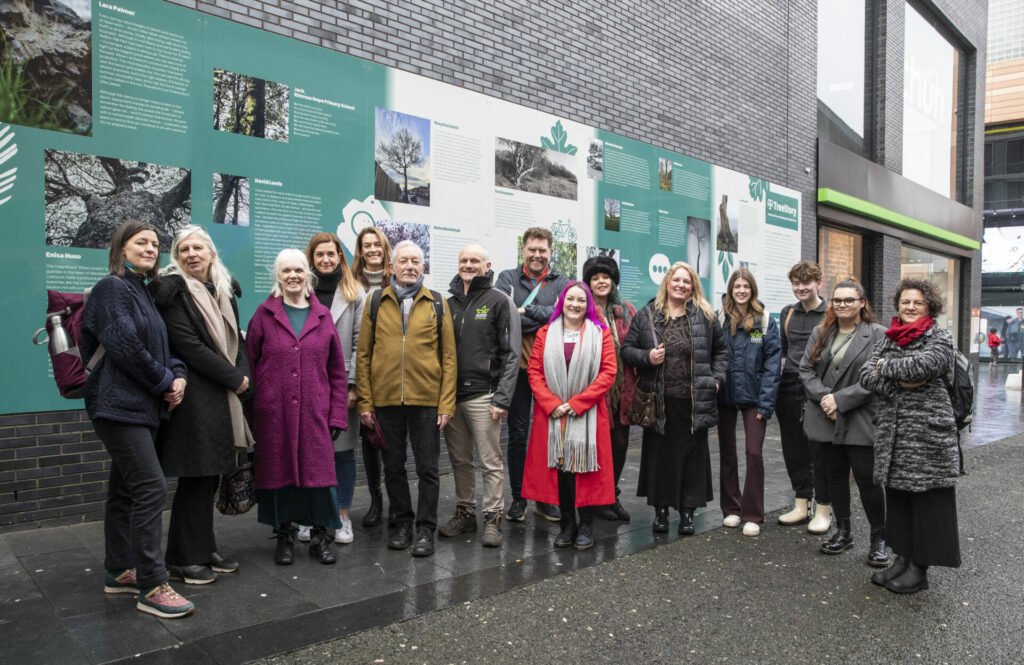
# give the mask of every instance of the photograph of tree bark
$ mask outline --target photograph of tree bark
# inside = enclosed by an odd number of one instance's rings
[[[285,142],[289,140],[289,86],[221,69],[214,69],[213,129],[219,131]]]
[[[187,169],[85,154],[46,150],[44,161],[45,185],[45,232],[47,245],[107,249],[114,229],[127,219],[138,219],[156,225],[161,247],[169,248],[174,232],[191,222],[191,174]]]
[[[249,211],[250,199],[249,178],[227,174],[214,173],[213,178],[213,222],[221,224],[248,226],[250,222]]]

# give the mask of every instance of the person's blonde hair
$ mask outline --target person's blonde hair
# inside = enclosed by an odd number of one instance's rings
[[[283,293],[278,275],[284,263],[293,260],[299,262],[307,274],[306,293],[307,297],[313,293],[314,289],[315,277],[310,269],[309,263],[305,255],[301,250],[293,248],[288,248],[280,251],[275,259],[272,270],[273,272],[274,284],[270,292],[271,296],[278,297],[283,297]]]
[[[764,308],[758,299],[758,288],[755,278],[749,269],[742,267],[733,272],[729,278],[723,300],[723,311],[729,323],[731,334],[735,334],[739,325],[748,333],[756,326],[760,326],[763,320]],[[732,293],[735,283],[739,278],[747,281],[750,287],[751,294],[746,313],[741,315],[739,306],[733,298]]]
[[[664,312],[667,306],[668,296],[668,286],[676,272],[681,269],[687,271],[691,279],[692,286],[690,299],[709,321],[716,319],[713,309],[704,296],[702,286],[698,275],[695,269],[687,263],[681,261],[673,264],[663,278],[655,298],[655,310],[660,313]]]
[[[188,275],[187,271],[180,261],[178,255],[180,244],[193,235],[198,236],[211,252],[212,259],[209,269],[209,281],[214,287],[215,294],[232,294],[232,276],[222,261],[209,233],[202,227],[198,225],[187,225],[175,234],[170,251],[170,264],[161,271],[161,275],[177,274]]]
[[[311,237],[307,245],[306,252],[307,261],[311,266],[315,266],[314,255],[316,247],[325,243],[332,243],[339,257],[340,274],[339,287],[346,302],[353,302],[358,298],[360,285],[350,269],[342,247],[341,241],[335,233],[327,232],[319,232]]]

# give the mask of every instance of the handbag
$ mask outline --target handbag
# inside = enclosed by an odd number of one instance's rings
[[[654,390],[643,390],[638,383],[626,415],[630,422],[643,428],[649,428],[655,425],[656,419],[656,385]],[[657,347],[657,339],[652,318],[651,327],[654,344],[653,348]]]
[[[247,460],[234,471],[221,476],[216,503],[217,510],[224,515],[240,515],[249,511],[257,502],[253,464]]]

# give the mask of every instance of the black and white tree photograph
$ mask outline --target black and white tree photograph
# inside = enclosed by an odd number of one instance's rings
[[[246,226],[250,225],[250,196],[249,179],[246,177],[227,174],[215,173],[213,177],[213,222],[226,225]]]
[[[586,252],[587,259],[599,256],[613,259],[618,266],[620,262],[619,251],[614,248],[605,248],[594,246],[588,246]]]
[[[430,274],[431,253],[430,248],[430,226],[425,224],[406,223],[390,220],[388,221],[381,221],[376,224],[377,228],[385,234],[393,248],[400,242],[404,240],[410,240],[417,244],[424,252],[424,274]]]
[[[687,262],[695,268],[700,278],[709,278],[711,266],[711,239],[710,220],[694,217],[687,217],[688,234],[687,239]]]
[[[108,247],[113,231],[127,219],[137,219],[154,224],[157,228],[161,248],[169,248],[174,233],[191,222],[191,175],[188,169],[86,154],[46,150],[44,161],[45,187],[45,232],[47,245],[101,249]]]
[[[214,69],[213,84],[213,129],[220,131],[282,142],[289,142],[289,86],[222,69]]]
[[[592,179],[597,180],[603,180],[603,141],[595,139],[590,141],[587,157],[587,176]]]
[[[430,138],[430,123],[428,119],[378,107],[375,113],[375,197],[381,200],[425,206],[430,206],[431,143]]]
[[[567,153],[562,153],[505,138],[497,137],[495,149],[495,185],[501,187],[577,201],[577,177],[574,172],[575,157]]]
[[[82,135],[91,135],[93,125],[91,0],[0,0],[0,121],[45,130],[69,132]]]

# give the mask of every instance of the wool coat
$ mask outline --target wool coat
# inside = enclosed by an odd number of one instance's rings
[[[236,468],[234,440],[227,393],[235,390],[250,373],[244,340],[239,336],[238,353],[232,364],[221,354],[182,276],[170,274],[149,286],[166,325],[171,352],[188,366],[188,382],[182,402],[171,414],[171,418],[160,429],[157,440],[160,459],[165,475],[172,477],[204,477],[229,473]],[[238,316],[236,297],[240,296],[240,287],[233,281],[232,307],[237,328]],[[252,395],[252,385],[240,398],[247,399]]]
[[[360,285],[355,300],[351,301],[346,300],[339,286],[336,291],[330,307],[330,313],[341,344],[348,386],[356,386],[357,374],[355,353],[358,346],[359,333],[366,299],[366,291]],[[348,413],[348,419],[353,425],[347,430],[342,432],[334,442],[335,451],[353,450],[359,441],[359,427],[355,425],[358,420],[358,408],[354,406]]]
[[[717,319],[709,320],[690,299],[686,305],[686,317],[689,323],[692,343],[691,374],[692,415],[691,431],[713,427],[718,423],[717,388],[725,382],[728,362],[723,332]],[[664,340],[664,331],[667,321],[665,312],[656,312],[653,300],[636,313],[621,350],[624,362],[639,369],[638,389],[655,392],[656,398],[656,416],[655,429],[660,435],[665,433],[664,376],[664,363],[655,367],[650,361],[649,351]]]
[[[614,345],[610,332],[605,328],[602,332],[601,361],[597,377],[580,393],[567,401],[575,412],[580,415],[592,408],[597,408],[597,460],[599,468],[594,472],[575,474],[576,487],[575,498],[577,507],[608,505],[615,502],[615,488],[611,450],[611,434],[608,408],[604,398],[614,381],[617,370]],[[544,503],[558,504],[558,470],[548,467],[548,426],[550,415],[564,401],[549,391],[544,370],[544,351],[549,325],[538,330],[528,367],[528,376],[534,399],[534,409],[523,480],[522,497]]]
[[[296,337],[284,307],[282,298],[271,296],[258,307],[248,326],[247,343],[249,359],[253,372],[253,424],[255,444],[256,489],[269,490],[292,486],[304,488],[328,487],[337,485],[330,428],[347,429],[347,384],[342,347],[328,309],[311,297],[309,314],[300,334]]]
[[[885,330],[880,324],[861,321],[857,326],[838,367],[830,371],[829,367],[832,363],[831,345],[836,335],[831,332],[817,362],[811,360],[811,352],[821,334],[820,326],[814,329],[806,346],[799,371],[807,399],[804,410],[803,427],[805,435],[809,440],[844,445],[872,446],[874,442],[876,410],[875,395],[860,383],[860,370],[884,335]],[[837,407],[836,421],[829,419],[820,406],[820,399],[832,393]]]
[[[863,386],[877,395],[878,406],[874,442],[874,482],[896,490],[918,492],[955,486],[959,473],[958,435],[947,385],[955,358],[952,334],[934,324],[920,337],[902,348],[885,336],[861,369],[860,380]],[[920,387],[905,387],[900,384],[925,382]]]

